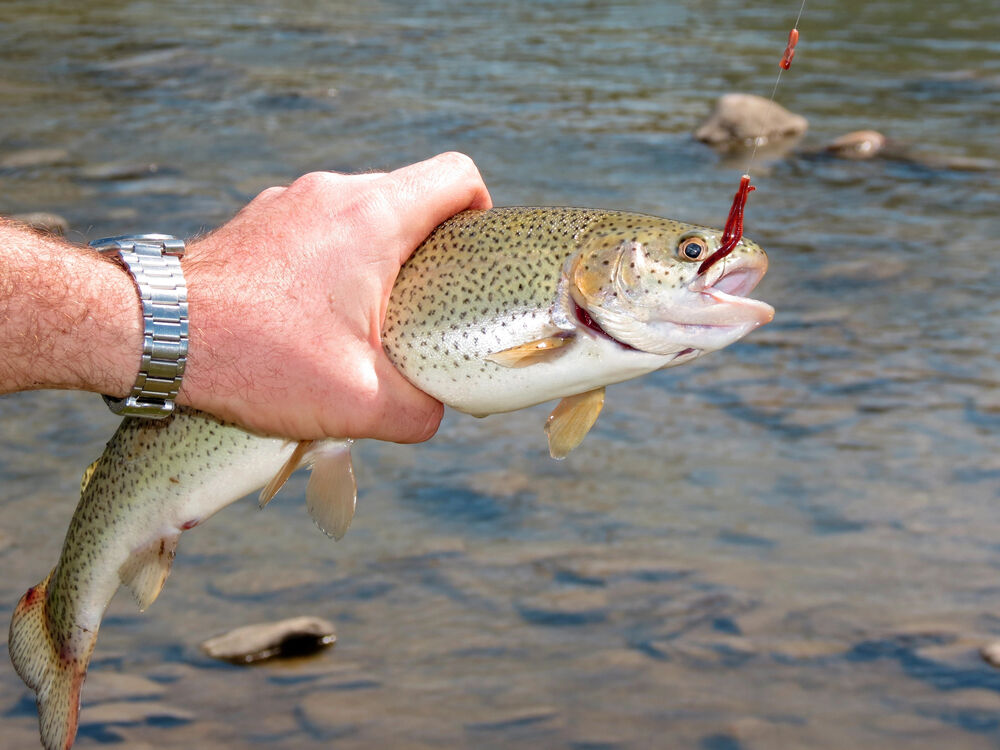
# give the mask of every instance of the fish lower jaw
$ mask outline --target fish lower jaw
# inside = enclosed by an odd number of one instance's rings
[[[701,349],[691,347],[687,347],[678,352],[669,363],[665,364],[661,369],[665,369],[671,367],[686,363],[695,359],[696,359],[705,352]]]
[[[730,288],[703,285],[696,281],[664,303],[632,308],[622,305],[585,309],[576,301],[574,313],[579,332],[587,336],[602,339],[624,350],[672,357],[674,364],[691,361],[693,352],[703,353],[724,348],[773,319],[775,309],[765,302],[740,295],[750,290],[758,277],[748,273],[739,275]]]
[[[677,322],[706,325],[736,326],[751,325],[747,332],[771,321],[774,315],[774,308],[762,301],[753,299],[748,296],[756,287],[765,274],[768,265],[766,256],[762,254],[739,257],[725,263],[716,275],[710,279],[703,275],[698,276],[688,284],[687,291],[698,298],[690,300],[690,314]]]
[[[755,328],[770,322],[774,318],[775,310],[771,305],[763,301],[728,293],[717,288],[710,287],[701,291],[700,294],[710,299],[715,309],[720,310],[724,309],[727,314],[722,317],[722,325],[741,325],[753,322]]]
[[[679,322],[675,320],[651,321],[630,331],[627,338],[636,352],[670,358],[661,367],[670,367],[690,362],[704,354],[722,349],[736,342],[760,326],[756,320],[742,319],[725,324],[719,323]]]

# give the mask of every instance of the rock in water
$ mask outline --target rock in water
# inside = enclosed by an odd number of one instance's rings
[[[205,641],[201,647],[208,656],[237,664],[248,664],[277,657],[290,657],[308,655],[336,643],[334,624],[322,618],[302,616],[271,623],[254,624],[238,628]]]
[[[871,130],[862,130],[848,133],[841,136],[826,145],[825,150],[829,154],[842,158],[857,160],[869,159],[875,156],[885,148],[887,141],[885,136],[877,131]]]
[[[1000,642],[995,642],[984,646],[980,650],[980,656],[984,661],[994,667],[1000,667]]]
[[[712,114],[695,132],[696,139],[714,146],[729,147],[752,146],[756,138],[760,145],[777,140],[799,136],[808,129],[808,121],[803,117],[793,113],[780,105],[762,97],[748,94],[730,93],[720,97]]]
[[[114,181],[139,179],[156,174],[162,170],[159,164],[146,162],[107,162],[88,165],[81,168],[78,173],[82,179],[98,181]]]
[[[842,135],[827,144],[817,153],[842,159],[861,160],[877,158],[919,166],[927,169],[966,172],[988,172],[1000,170],[1000,163],[992,159],[943,154],[928,152],[921,148],[916,148],[909,144],[893,140],[875,130],[859,130]]]

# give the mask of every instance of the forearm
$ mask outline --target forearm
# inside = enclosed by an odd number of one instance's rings
[[[187,246],[182,262],[188,293],[190,348],[177,401],[259,432],[293,438],[366,437],[407,442],[429,438],[441,419],[442,405],[410,384],[391,363],[382,348],[380,331],[393,282],[403,262],[440,222],[461,210],[490,208],[491,200],[476,167],[466,156],[446,154],[390,172],[351,176],[311,172],[286,187],[266,189],[225,226]],[[85,389],[123,398],[130,391],[139,370],[143,339],[140,306],[135,286],[126,270],[91,250],[39,235],[0,219],[0,393],[39,388]]]
[[[71,388],[123,396],[128,392],[136,376],[142,344],[142,329],[136,290],[125,270],[88,249],[38,234],[19,225],[0,219],[0,393],[43,388]]]

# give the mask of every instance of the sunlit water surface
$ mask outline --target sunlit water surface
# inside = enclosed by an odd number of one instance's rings
[[[581,448],[563,463],[548,460],[542,428],[546,407],[478,421],[451,413],[432,443],[410,447],[365,443],[356,450],[361,496],[356,522],[343,542],[331,543],[306,518],[301,476],[263,513],[244,500],[183,538],[173,575],[156,605],[140,616],[125,595],[110,606],[86,689],[79,747],[236,748],[514,747],[588,748],[988,748],[1000,742],[1000,673],[980,660],[977,649],[1000,638],[1000,297],[999,174],[904,162],[838,162],[799,156],[757,166],[746,231],[769,249],[772,269],[757,293],[779,309],[775,321],[745,341],[700,362],[611,388],[603,417]],[[767,94],[798,3],[693,2],[310,2],[288,11],[268,2],[92,2],[78,5],[13,1],[1,4],[0,160],[20,155],[0,170],[0,213],[53,210],[68,218],[76,241],[140,230],[190,235],[221,224],[260,189],[314,169],[388,169],[450,148],[466,151],[479,163],[497,204],[602,205],[721,225],[743,165],[722,159],[690,136],[718,96],[731,90]],[[777,97],[812,122],[801,151],[850,130],[874,127],[926,155],[996,160],[1000,109],[1000,21],[991,2],[817,2],[807,4],[798,56]],[[0,610],[7,611],[55,562],[84,467],[98,454],[116,423],[94,395],[43,393],[0,398]],[[247,669],[213,663],[198,651],[200,641],[230,627],[302,613],[328,617],[338,625],[338,646],[314,658]],[[36,747],[35,710],[6,659],[0,666],[0,731],[9,750]]]

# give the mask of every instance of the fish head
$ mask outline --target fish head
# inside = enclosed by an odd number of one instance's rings
[[[611,215],[610,219],[592,228],[580,238],[579,251],[568,259],[564,277],[573,302],[577,319],[629,348],[659,355],[675,355],[667,366],[687,362],[707,352],[724,348],[772,319],[775,311],[769,304],[747,297],[767,271],[768,259],[762,247],[744,237],[732,252],[699,274],[700,265],[720,247],[723,231],[674,221],[631,214]]]

